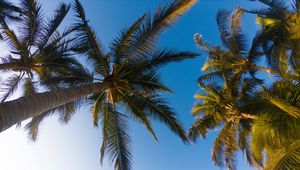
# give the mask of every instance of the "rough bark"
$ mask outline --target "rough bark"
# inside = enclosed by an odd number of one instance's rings
[[[94,83],[94,84],[62,89],[54,91],[33,94],[28,96],[22,97],[18,99],[2,103],[0,103],[0,133],[7,129],[19,122],[40,114],[44,112],[55,108],[86,96],[92,93],[96,93],[104,89],[104,88],[108,86],[104,83]]]

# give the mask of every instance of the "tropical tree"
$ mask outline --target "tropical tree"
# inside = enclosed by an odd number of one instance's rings
[[[129,116],[143,124],[156,140],[157,138],[152,128],[150,120],[155,119],[164,123],[185,142],[187,140],[182,125],[177,119],[174,111],[159,94],[164,91],[171,92],[171,90],[161,83],[157,69],[170,62],[175,62],[190,58],[194,58],[198,54],[189,52],[180,52],[170,49],[156,49],[156,41],[160,33],[170,26],[197,1],[193,0],[177,0],[169,4],[159,7],[156,11],[152,20],[149,12],[138,19],[133,25],[121,32],[120,37],[116,38],[111,45],[110,52],[105,53],[94,31],[88,23],[84,10],[79,1],[75,1],[74,7],[76,14],[77,22],[73,27],[77,32],[75,46],[76,52],[86,56],[87,60],[92,66],[94,70],[93,83],[75,87],[55,90],[48,92],[34,94],[11,101],[0,103],[0,110],[1,119],[0,127],[1,131],[21,121],[83,97],[88,95],[92,106],[92,111],[94,123],[97,127],[100,119],[101,121],[103,140],[101,151],[101,159],[106,153],[114,164],[116,169],[123,170],[130,169],[132,156],[130,150],[130,137],[127,131],[127,119]],[[123,112],[126,108],[127,112]]]
[[[255,46],[263,49],[265,55],[268,62],[272,69],[282,72],[290,71],[294,72],[299,75],[299,67],[300,59],[299,55],[300,27],[300,4],[299,0],[291,2],[279,0],[258,0],[268,7],[262,9],[246,11],[257,15],[257,23],[261,25],[261,29],[257,33],[255,38],[254,38],[256,42]],[[288,65],[292,67],[288,67]]]
[[[202,38],[202,35],[198,34],[195,35],[194,38],[199,48],[207,54],[207,58],[205,63],[202,68],[202,70],[205,74],[199,78],[200,81],[207,80],[212,80],[215,78],[222,78],[224,74],[231,74],[236,73],[251,74],[253,77],[257,71],[261,71],[267,73],[271,73],[276,74],[276,72],[268,68],[260,66],[257,64],[258,60],[256,59],[264,54],[260,49],[255,46],[253,46],[248,50],[245,36],[243,32],[241,22],[244,11],[240,8],[236,8],[232,13],[222,10],[217,13],[217,23],[223,48],[218,45],[212,46]],[[255,44],[255,41],[252,42]]]
[[[9,53],[5,56],[1,57],[0,72],[6,72],[8,78],[1,84],[1,102],[7,101],[18,89],[21,89],[23,96],[31,95],[40,91],[57,89],[58,88],[88,82],[92,80],[89,74],[77,60],[73,58],[74,51],[74,47],[72,44],[73,38],[69,38],[68,35],[74,30],[70,29],[66,29],[62,34],[57,31],[58,28],[70,9],[70,5],[61,3],[55,11],[55,15],[50,19],[45,19],[40,5],[34,0],[22,0],[20,3],[20,9],[22,9],[22,19],[16,23],[16,32],[6,24],[4,24],[3,35],[4,40],[9,48]],[[59,113],[61,122],[67,122],[70,118],[76,107],[76,102],[70,102],[63,106],[42,113],[33,118],[26,126],[32,139],[35,140],[37,135],[39,123],[46,117],[54,113]]]
[[[249,101],[257,99],[255,95],[258,87],[263,87],[263,82],[256,78],[251,77],[241,79],[241,74],[235,74],[231,76],[225,75],[224,85],[213,83],[204,85],[200,80],[198,83],[203,92],[196,94],[195,97],[198,101],[193,108],[193,115],[196,119],[190,127],[188,137],[195,142],[198,136],[204,138],[210,130],[221,128],[217,137],[214,142],[212,153],[212,158],[216,165],[221,167],[226,166],[230,169],[235,169],[235,154],[240,148],[246,155],[249,163],[253,165],[253,159],[251,153],[250,140],[249,136],[251,131],[251,125],[257,118],[256,112],[248,113],[246,108]]]
[[[288,38],[288,35],[282,36],[280,35],[287,32],[282,28],[276,27],[277,21],[260,18],[259,20],[268,25],[263,27],[263,30],[257,33],[248,52],[245,46],[245,40],[243,34],[241,34],[241,14],[245,11],[238,7],[232,14],[223,11],[219,12],[217,18],[222,44],[227,50],[222,50],[220,46],[213,47],[203,40],[199,34],[195,36],[196,43],[203,49],[207,51],[208,58],[202,69],[205,73],[198,81],[199,85],[205,92],[195,95],[195,98],[200,101],[193,107],[193,114],[197,119],[192,125],[189,131],[189,136],[191,140],[195,141],[198,136],[205,137],[209,130],[222,127],[214,143],[212,157],[217,166],[226,166],[230,169],[235,169],[234,162],[234,153],[239,150],[245,151],[248,162],[252,165],[266,169],[297,169],[300,163],[299,146],[299,99],[299,68],[291,63],[287,58],[293,58],[291,51],[296,50],[293,46],[287,44],[296,43],[291,39],[284,40],[284,51],[279,54],[274,52],[271,57],[265,47],[266,44],[274,43],[276,38]],[[266,85],[262,84],[262,81],[254,73],[258,70],[266,72],[276,74],[276,79]],[[262,67],[255,64],[259,60],[261,56],[266,56],[269,61],[270,67]],[[284,2],[274,1],[262,1],[266,4],[272,6],[277,5],[275,10],[279,10],[279,6],[284,4]],[[256,10],[267,13],[272,16],[270,7],[266,10]],[[271,63],[272,57],[281,62]],[[277,34],[271,26],[275,26],[280,34]],[[271,45],[273,51],[279,46]],[[297,0],[295,4],[300,4]],[[267,37],[271,39],[263,39]],[[298,59],[291,59],[295,61]]]

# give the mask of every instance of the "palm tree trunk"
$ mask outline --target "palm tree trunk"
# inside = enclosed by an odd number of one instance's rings
[[[94,83],[94,84],[75,87],[53,91],[41,93],[37,93],[32,95],[27,96],[14,100],[2,103],[0,103],[0,133],[7,129],[19,122],[40,114],[44,112],[55,108],[86,96],[92,93],[96,93],[104,89],[108,85],[104,83]]]

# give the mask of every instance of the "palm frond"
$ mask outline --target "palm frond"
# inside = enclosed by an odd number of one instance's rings
[[[125,63],[126,67],[129,67],[124,74],[125,75],[132,73],[145,72],[149,71],[150,70],[156,70],[164,65],[165,65],[172,62],[179,62],[185,60],[185,59],[194,58],[199,55],[197,53],[189,52],[178,52],[174,50],[170,49],[163,49],[161,50],[157,50],[151,53],[144,56],[139,56],[141,57],[129,61],[128,65],[126,64]]]
[[[51,18],[51,20],[44,24],[43,27],[43,31],[41,35],[41,36],[38,37],[38,44],[39,48],[41,48],[47,44],[47,42],[51,39],[52,35],[56,32],[58,28],[61,24],[64,19],[69,11],[71,6],[64,3],[60,3],[55,11],[55,15]]]
[[[22,57],[28,57],[29,54],[28,49],[27,50],[25,44],[20,41],[14,31],[9,28],[6,28],[3,32],[3,37],[4,41],[5,41],[12,52],[12,53],[19,54],[23,54]]]
[[[3,95],[2,93],[1,99],[1,103],[5,101],[17,90],[18,86],[18,85],[20,82],[23,76],[21,75],[23,74],[15,75],[17,74],[13,75],[6,80],[4,82],[1,86],[1,91],[5,93]]]
[[[93,101],[92,102],[92,111],[93,123],[95,127],[98,127],[99,115],[102,111],[103,110],[102,106],[105,102],[106,95],[105,91],[103,91],[98,94],[93,95],[89,97],[89,100]]]
[[[24,91],[23,96],[27,96],[33,94],[37,92],[36,83],[37,82],[32,82],[34,81],[30,78],[25,78],[25,83],[24,81],[23,90],[22,89],[23,93]]]
[[[20,6],[22,10],[22,21],[19,27],[18,28],[20,34],[21,40],[22,43],[30,45],[33,45],[39,39],[37,38],[41,36],[44,24],[44,19],[43,14],[41,10],[41,5],[35,0],[21,0],[20,5]]]
[[[236,143],[236,130],[233,123],[227,123],[229,124],[225,124],[215,140],[214,143],[212,154],[212,158],[216,165],[221,167],[224,166],[224,162],[226,167],[227,165],[229,169],[233,169],[235,168],[234,161],[234,153],[237,151],[238,147]]]
[[[142,91],[149,93],[154,93],[159,91],[163,91],[167,92],[172,93],[172,90],[167,87],[161,82],[160,75],[152,72],[148,72],[150,73],[142,74],[138,74],[131,76],[133,77],[128,77],[128,82],[130,87],[131,87],[134,89]]]
[[[188,133],[188,137],[193,141],[196,141],[197,137],[200,136],[203,138],[205,138],[206,134],[207,134],[208,130],[212,130],[217,127],[221,125],[221,124],[220,120],[217,120],[214,116],[210,115],[206,115],[194,121],[190,128]]]
[[[228,11],[220,10],[217,15],[217,23],[219,27],[220,36],[222,41],[222,44],[227,48],[234,54],[232,55],[240,55],[245,53],[247,48],[246,47],[246,42],[245,37],[242,32],[241,22],[241,18],[243,13],[243,9],[242,11],[241,8],[237,8],[231,15]]]
[[[1,0],[0,3],[0,24],[2,25],[6,25],[7,19],[11,21],[19,21],[20,19],[20,18],[19,14],[21,13],[21,9],[17,6],[10,2],[6,0]]]
[[[76,48],[78,53],[84,54],[87,56],[87,60],[93,63],[95,67],[101,71],[102,72],[108,75],[110,71],[108,62],[109,58],[104,54],[101,44],[97,38],[97,37],[93,29],[89,26],[88,21],[85,14],[84,9],[80,2],[76,0],[74,5],[74,9],[76,13],[76,16],[78,19],[77,23],[73,25],[74,29],[75,27],[77,31]]]
[[[141,17],[127,29],[126,29],[120,33],[120,37],[115,39],[112,44],[111,46],[111,50],[114,54],[114,63],[120,64],[122,61],[123,60],[129,57],[126,53],[127,53],[133,43],[135,34],[134,34],[145,19],[145,15],[144,15]]]
[[[257,121],[256,119],[252,127],[252,139],[251,143],[252,147],[252,152],[256,162],[259,166],[263,166],[264,158],[263,154],[265,150],[268,157],[272,155],[276,152],[276,150],[289,145],[291,141],[299,140],[300,136],[298,129],[300,125],[299,120],[292,117],[282,112],[274,110],[273,112],[268,111],[259,115]]]
[[[53,110],[49,111],[48,111],[41,114],[32,118],[30,122],[26,124],[24,128],[28,133],[29,138],[33,141],[36,141],[39,133],[39,129],[40,125],[45,118],[53,114]]]
[[[8,55],[1,57],[0,70],[2,72],[8,72],[16,70],[20,63],[20,61],[19,60],[14,58],[9,54],[10,55]]]
[[[159,34],[172,25],[179,17],[180,16],[193,6],[196,2],[196,0],[176,0],[170,4],[164,6],[160,6],[156,11],[154,15],[153,20],[150,19],[150,15],[148,12],[145,16],[144,22],[138,30],[135,35],[135,40],[133,40],[134,44],[133,43],[127,55],[128,56],[134,57],[134,55],[140,53],[140,54],[144,54],[148,52],[150,52],[155,49],[155,43],[157,39]]]
[[[135,99],[137,98],[135,98],[130,95],[123,94],[123,102],[127,104],[128,105],[127,109],[132,113],[133,113],[133,117],[141,123],[145,125],[145,126],[152,136],[155,141],[158,141],[158,139],[153,129],[150,120],[148,119],[148,115],[149,116],[145,110],[143,103],[140,102]]]
[[[102,127],[103,131],[103,141],[101,149],[101,161],[103,158],[104,153],[108,154],[109,158],[109,159],[114,165],[116,170],[127,170],[131,169],[131,161],[132,157],[130,151],[130,144],[131,140],[129,135],[128,134],[128,127],[126,119],[126,116],[114,110],[113,110],[112,106],[107,105],[104,112],[103,113]]]
[[[300,108],[298,107],[293,106],[290,104],[275,97],[273,97],[267,94],[263,94],[263,97],[269,101],[273,104],[287,113],[291,116],[295,117],[296,118],[300,118]]]
[[[144,106],[145,112],[146,110],[149,117],[150,117],[160,121],[166,125],[177,135],[181,138],[183,142],[187,142],[187,138],[185,134],[184,129],[181,123],[177,120],[175,112],[168,105],[165,101],[165,100],[155,95],[145,96],[140,95],[136,94],[132,94],[136,97],[136,100],[140,100]]]
[[[264,168],[264,170],[272,170],[291,169],[297,169],[300,165],[300,141],[298,140],[296,141],[295,141],[290,145],[283,148],[279,150],[273,155],[271,156],[269,160],[267,160],[266,165]]]

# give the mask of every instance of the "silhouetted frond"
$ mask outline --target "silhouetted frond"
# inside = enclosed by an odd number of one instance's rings
[[[12,76],[5,80],[1,86],[1,91],[5,93],[3,94],[2,94],[1,98],[1,102],[3,102],[9,98],[17,89],[21,79],[22,79],[22,75],[16,75],[16,74]]]

